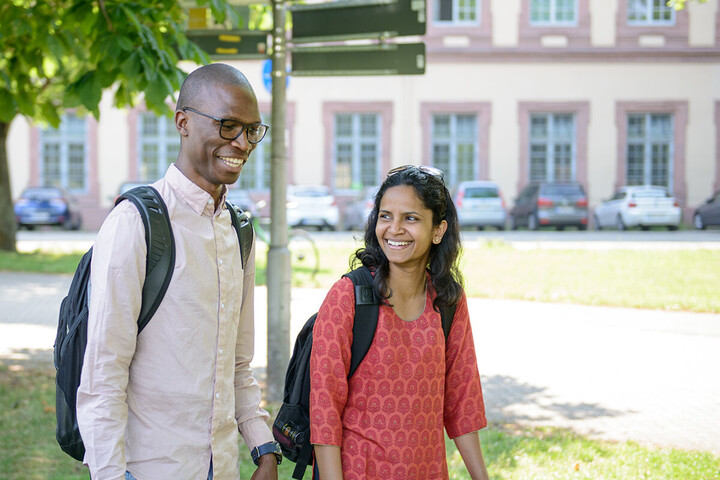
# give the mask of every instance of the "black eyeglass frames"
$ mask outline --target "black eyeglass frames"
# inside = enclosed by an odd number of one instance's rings
[[[389,177],[395,174],[405,171],[409,169],[416,169],[423,173],[431,175],[440,178],[440,180],[444,181],[444,176],[443,171],[438,168],[430,166],[422,165],[404,165],[393,168],[389,171],[387,175]]]
[[[190,111],[214,120],[219,122],[219,133],[220,137],[226,140],[235,140],[245,131],[247,140],[250,144],[256,144],[263,140],[270,126],[260,123],[246,125],[234,119],[224,119],[207,114],[190,107],[183,107],[181,111]]]

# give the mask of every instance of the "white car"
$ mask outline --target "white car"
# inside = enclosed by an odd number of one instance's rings
[[[489,181],[466,181],[460,183],[455,190],[453,197],[458,215],[460,227],[475,227],[481,230],[488,225],[501,230],[505,229],[507,213],[499,187],[496,183]]]
[[[309,185],[305,186],[288,186],[287,197],[287,222],[289,226],[312,226],[316,227],[320,230],[327,228],[331,230],[337,230],[339,221],[339,210],[335,198],[328,187],[323,185]]]
[[[668,193],[665,187],[659,186],[625,186],[617,189],[611,198],[604,201],[595,208],[593,217],[595,229],[600,229],[608,227],[613,227],[622,230],[633,227],[639,227],[645,231],[652,226],[664,226],[671,230],[677,230],[681,221],[681,210],[675,198]]]

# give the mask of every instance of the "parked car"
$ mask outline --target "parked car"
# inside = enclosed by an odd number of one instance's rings
[[[625,230],[629,228],[636,227],[646,230],[653,226],[664,226],[672,230],[677,230],[681,220],[681,211],[675,198],[668,193],[665,187],[659,186],[625,186],[617,189],[611,197],[600,204],[595,208],[593,215],[594,227],[598,229],[609,227]]]
[[[720,225],[720,190],[718,190],[702,205],[695,210],[693,217],[693,223],[696,229],[705,229],[707,226]]]
[[[251,198],[247,191],[236,188],[228,189],[226,200],[240,208],[251,216],[257,216],[258,210],[255,202]]]
[[[364,230],[366,225],[367,220],[371,212],[374,205],[374,198],[380,186],[366,188],[362,195],[357,199],[347,204],[342,215],[342,224],[344,230]]]
[[[339,222],[339,210],[335,199],[329,188],[323,185],[316,185],[296,186],[290,185],[287,191],[287,222],[289,226],[314,226],[321,230],[325,228],[332,230],[337,230]]]
[[[35,226],[44,225],[61,226],[66,229],[75,230],[81,228],[82,220],[80,210],[75,198],[62,188],[51,186],[27,187],[15,202],[14,209],[16,220],[19,228],[33,229]]]
[[[561,230],[568,226],[574,226],[581,230],[586,230],[588,218],[587,196],[581,184],[574,182],[535,182],[527,185],[518,196],[510,213],[510,223],[513,230],[521,226],[526,226],[531,230],[536,230],[541,226],[555,226],[556,229]]]
[[[461,227],[476,227],[481,230],[487,226],[491,226],[501,230],[505,229],[507,214],[504,202],[499,188],[496,183],[489,181],[466,181],[461,183],[454,189],[453,198],[457,210],[459,221]]]

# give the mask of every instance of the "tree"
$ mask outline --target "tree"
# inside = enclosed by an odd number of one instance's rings
[[[670,7],[672,7],[676,10],[681,10],[685,8],[686,4],[686,3],[695,1],[698,3],[704,3],[708,1],[706,0],[667,0],[666,5]]]
[[[132,106],[142,97],[149,108],[159,113],[169,113],[165,100],[178,90],[186,74],[178,67],[179,59],[187,59],[199,64],[209,63],[207,55],[185,37],[185,20],[187,15],[179,0],[5,0],[0,3],[0,157],[0,249],[14,252],[16,232],[6,145],[10,123],[18,114],[36,122],[45,122],[57,128],[64,109],[75,109],[99,116],[99,103],[104,90],[114,88],[114,100],[117,107]],[[199,5],[209,4],[215,21],[239,24],[239,18],[225,0],[196,0]]]

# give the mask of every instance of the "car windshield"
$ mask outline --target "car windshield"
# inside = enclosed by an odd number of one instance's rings
[[[639,190],[632,193],[635,198],[657,198],[666,197],[670,196],[663,190],[657,189],[650,189],[646,190]]]
[[[475,187],[469,188],[465,190],[465,198],[498,198],[498,191],[497,187],[489,186],[484,187]]]
[[[565,184],[552,184],[550,185],[546,185],[542,187],[542,195],[569,196],[573,196],[575,195],[580,196],[584,195],[581,185]]]
[[[53,188],[32,188],[24,191],[22,195],[23,198],[44,199],[60,198],[62,196],[61,192],[57,189]]]

